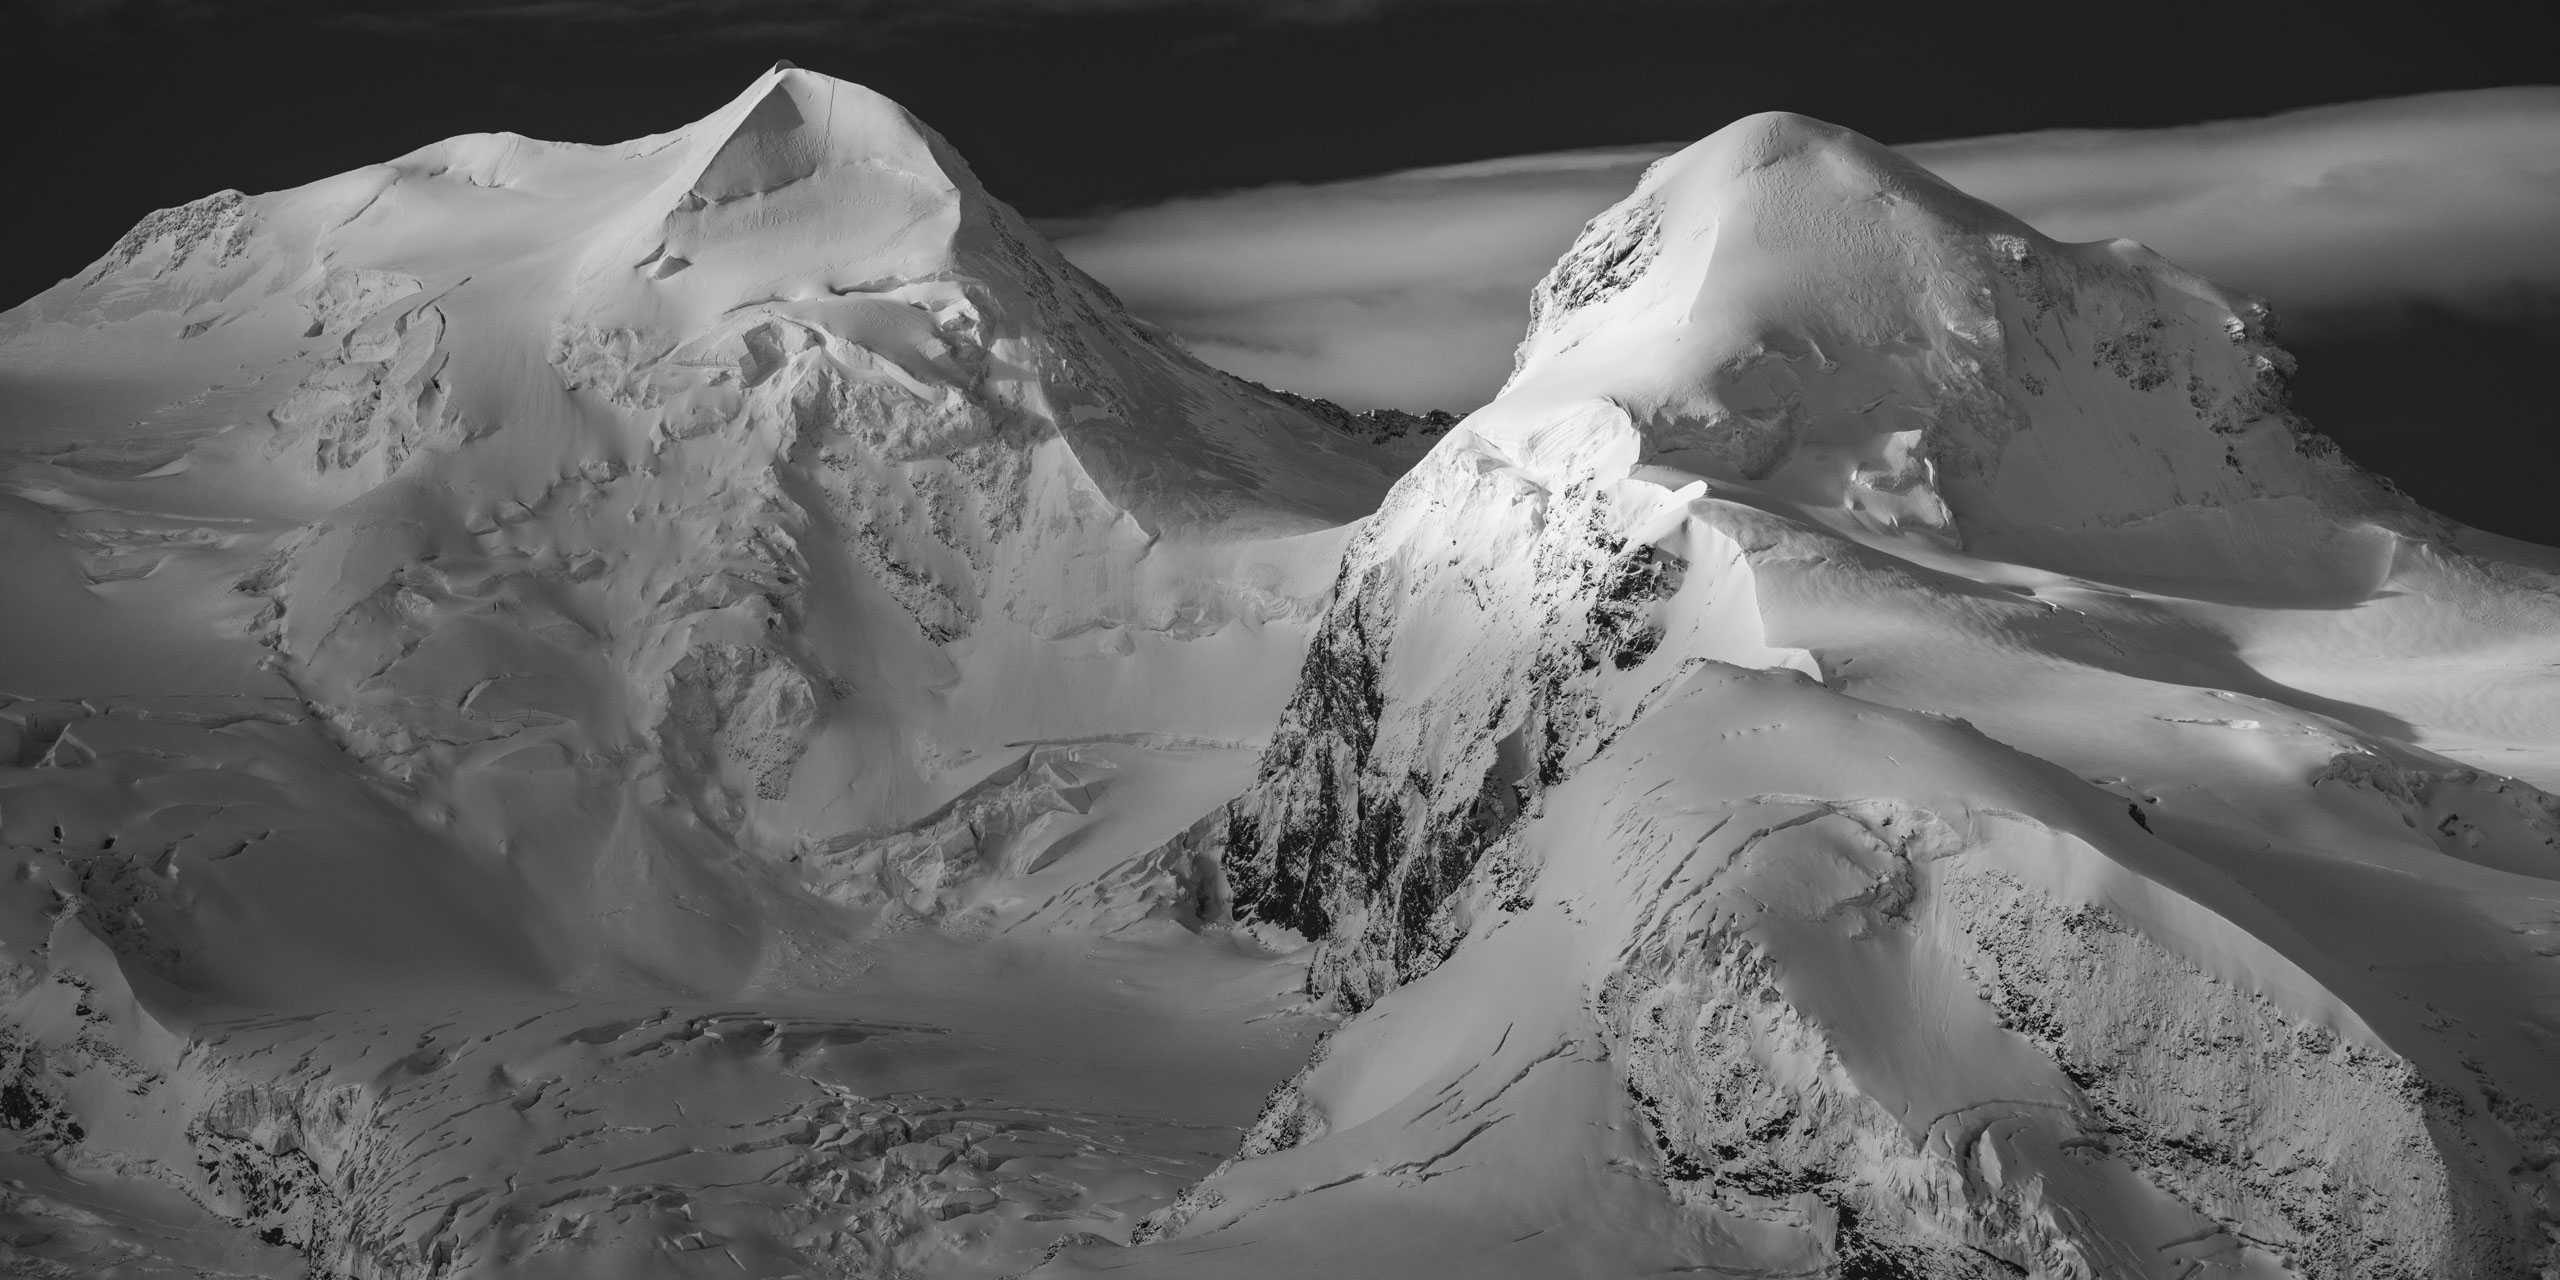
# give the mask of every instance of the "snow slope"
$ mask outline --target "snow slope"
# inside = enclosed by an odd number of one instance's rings
[[[0,883],[0,1259],[29,1274],[452,1276],[2489,1276],[2557,1274],[2560,698],[2551,551],[2492,540],[2411,507],[2288,415],[2264,314],[2130,244],[2058,245],[1853,134],[1795,116],[1754,116],[1659,164],[1549,274],[1505,394],[1458,425],[1369,421],[1211,371],[1119,311],[893,102],[783,65],[699,123],[611,147],[467,136],[287,193],[218,196],[148,218],[86,273],[0,317],[0,835],[12,874]]]

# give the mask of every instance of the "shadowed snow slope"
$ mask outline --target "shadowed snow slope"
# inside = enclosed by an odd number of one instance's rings
[[[2057,245],[1852,134],[1793,116],[1752,117],[1661,163],[1547,277],[1510,387],[1437,442],[1212,372],[1120,312],[898,106],[854,85],[780,66],[702,122],[611,147],[463,137],[288,193],[216,196],[148,218],[90,270],[1,317],[0,924],[0,1260],[33,1274],[447,1276],[2164,1276],[2430,1277],[2552,1274],[2560,1016],[2560,619],[2548,551],[2488,539],[2409,506],[2289,417],[2261,313],[2129,244]]]

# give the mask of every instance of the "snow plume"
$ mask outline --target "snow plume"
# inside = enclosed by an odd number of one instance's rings
[[[2303,319],[2418,301],[2496,311],[2560,295],[2560,123],[2560,88],[2526,88],[2413,97],[2161,130],[2057,131],[1917,144],[1904,151],[1957,185],[2064,241],[2132,236],[2186,266],[2272,300],[2284,315]],[[1067,254],[1214,362],[1257,379],[1361,405],[1474,407],[1499,387],[1528,314],[1529,288],[1584,221],[1623,194],[1664,146],[1536,155],[1328,184],[1277,186],[1151,206],[1054,228]]]

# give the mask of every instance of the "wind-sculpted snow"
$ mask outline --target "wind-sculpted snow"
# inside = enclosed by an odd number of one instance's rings
[[[442,376],[447,356],[438,348],[446,318],[431,302],[417,296],[370,312],[358,328],[342,337],[340,355],[305,380],[271,414],[275,429],[272,450],[305,452],[313,473],[350,472],[356,487],[372,488],[393,473],[419,448],[455,444],[456,427],[446,419],[452,387]],[[324,318],[315,318],[314,328],[326,333]]]
[[[2059,245],[1842,129],[1755,116],[1658,165],[1542,282],[1511,386],[1471,416],[1347,411],[1206,369],[1068,265],[904,109],[860,87],[780,66],[693,126],[607,147],[474,134],[286,193],[216,196],[152,216],[89,270],[0,319],[0,1012],[0,1268],[29,1274],[444,1276],[1182,1276],[2491,1277],[2560,1271],[2560,905],[2559,555],[2466,531],[2406,504],[2290,417],[2265,314],[2129,244]]]

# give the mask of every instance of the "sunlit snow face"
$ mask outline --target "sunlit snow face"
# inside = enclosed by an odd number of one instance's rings
[[[2066,241],[2132,237],[2221,282],[2268,298],[2296,318],[2414,300],[2490,310],[2560,294],[2560,244],[2548,232],[2560,216],[2560,90],[2523,89],[2428,96],[2158,131],[2054,132],[1921,144],[1906,152],[1967,191]],[[1500,386],[1528,316],[1529,288],[1588,218],[1620,197],[1668,146],[1533,156],[1316,186],[1280,186],[1166,204],[1057,228],[1066,251],[1140,310],[1181,333],[1210,360],[1262,380],[1363,405],[1474,407]]]

